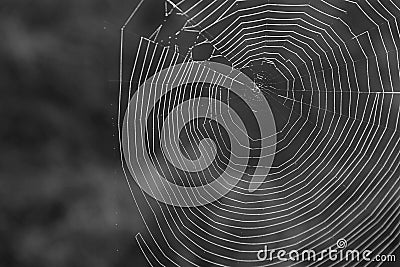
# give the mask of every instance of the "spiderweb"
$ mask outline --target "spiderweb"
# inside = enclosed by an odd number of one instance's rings
[[[139,233],[136,238],[150,266],[291,266],[322,265],[354,266],[381,265],[375,261],[332,261],[318,252],[328,248],[342,249],[371,250],[373,255],[394,253],[399,245],[399,221],[400,131],[398,126],[400,109],[399,30],[400,4],[395,1],[360,1],[236,0],[203,1],[185,0],[164,2],[164,17],[154,31],[146,35],[136,35],[132,22],[147,2],[142,0],[133,11],[121,31],[120,110],[119,114],[121,155],[125,175],[135,201],[140,193],[146,203],[136,203],[147,229],[147,233]],[[275,256],[268,260],[260,260],[256,254],[266,247],[276,250],[316,250],[319,261],[281,261]],[[142,191],[131,190],[138,184]]]

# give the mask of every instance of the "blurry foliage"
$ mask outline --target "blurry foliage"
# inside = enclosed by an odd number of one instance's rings
[[[92,152],[97,155],[101,152],[101,157],[110,159],[112,155],[109,151],[111,145],[109,140],[115,130],[111,126],[112,105],[116,102],[117,92],[107,81],[107,66],[117,67],[116,63],[111,65],[115,59],[108,46],[102,25],[102,15],[98,6],[103,6],[103,13],[107,10],[107,1],[21,1],[14,3],[10,1],[2,12],[1,21],[2,42],[0,43],[2,92],[8,97],[1,98],[3,113],[8,115],[2,118],[2,140],[5,146],[11,148],[16,146],[23,147],[24,154],[28,151],[52,160],[54,156],[67,155],[72,159],[83,153]],[[47,159],[41,157],[40,162]]]
[[[120,170],[118,148],[117,129],[115,125],[118,100],[118,85],[115,81],[118,76],[119,28],[131,8],[135,6],[135,1],[89,0],[82,1],[78,0],[63,1],[59,0],[4,0],[0,5],[0,59],[0,79],[2,96],[0,100],[1,117],[0,138],[1,145],[0,164],[0,203],[1,207],[0,226],[0,266],[126,266],[130,265],[145,266],[133,235],[140,229],[141,224]],[[109,31],[105,26],[106,21],[117,26]]]

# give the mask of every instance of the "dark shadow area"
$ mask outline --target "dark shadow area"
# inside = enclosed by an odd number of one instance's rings
[[[0,138],[0,201],[1,205],[0,228],[0,266],[129,266],[146,266],[134,236],[143,226],[121,170],[118,149],[118,135],[116,125],[118,98],[118,76],[119,28],[137,3],[130,1],[93,0],[85,1],[74,0],[70,1],[49,0],[31,1],[16,1],[6,0],[0,4],[0,31],[2,38],[0,45],[0,77],[2,96],[0,100],[1,117]]]

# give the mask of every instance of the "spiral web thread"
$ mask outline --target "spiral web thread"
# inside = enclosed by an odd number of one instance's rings
[[[174,1],[166,0],[165,5],[165,20],[151,35],[138,37],[128,51],[124,31],[144,1],[140,2],[122,29],[121,50],[120,123],[126,106],[126,99],[130,99],[140,85],[153,76],[150,83],[168,88],[170,79],[185,79],[185,75],[157,80],[157,73],[178,64],[198,62],[215,81],[231,78],[208,67],[206,61],[219,62],[241,71],[254,81],[254,87],[247,90],[259,91],[267,100],[275,117],[276,129],[276,146],[274,162],[262,185],[253,193],[248,192],[251,171],[224,197],[207,205],[190,208],[182,208],[157,202],[142,192],[146,203],[137,203],[148,232],[137,235],[137,240],[150,266],[281,266],[276,257],[271,261],[259,261],[256,253],[267,244],[270,249],[301,250],[312,249],[318,252],[329,247],[337,247],[336,241],[341,238],[346,239],[348,248],[360,250],[370,249],[375,254],[393,254],[399,246],[399,218],[400,132],[398,127],[400,108],[400,66],[398,46],[400,42],[400,4],[395,1],[296,1],[260,1]],[[381,262],[331,261],[327,257],[317,262],[287,261],[284,266],[326,265],[351,266],[381,265]],[[189,89],[189,96],[200,90],[206,90],[218,100],[219,89],[215,84],[180,87],[177,94],[181,98]],[[170,98],[157,112],[163,113],[178,100]],[[171,29],[169,21],[177,18],[183,21],[180,27]],[[133,198],[137,199],[132,189],[133,181],[124,169]],[[218,107],[210,102],[209,111],[218,115]],[[190,73],[192,64],[186,64],[182,73]],[[134,158],[147,151],[136,151],[129,154]],[[151,98],[146,100],[150,110],[155,104]],[[143,112],[137,109],[132,116],[140,117]],[[123,158],[121,147],[121,158],[128,166],[131,159]],[[190,132],[191,138],[199,139],[196,133]],[[223,167],[212,165],[217,170]]]

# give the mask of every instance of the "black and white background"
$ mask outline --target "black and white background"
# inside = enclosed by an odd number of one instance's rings
[[[393,0],[299,1],[295,0],[201,1],[123,0],[5,1],[0,4],[0,30],[2,38],[0,45],[1,118],[0,191],[0,266],[345,266],[397,266],[398,262],[334,262],[327,259],[319,262],[257,261],[257,251],[267,245],[273,249],[313,249],[319,251],[336,245],[337,240],[345,238],[349,249],[371,250],[376,254],[394,254],[399,262],[400,92],[400,2]],[[247,189],[262,149],[259,142],[250,142],[251,154],[245,173],[235,188],[221,199],[203,206],[188,208],[167,205],[155,200],[140,189],[128,169],[129,160],[121,154],[121,127],[128,101],[143,82],[160,70],[175,64],[195,61],[219,62],[241,71],[250,78],[268,103],[275,120],[276,136],[274,160],[264,183],[252,194]],[[180,145],[188,160],[198,157],[201,138],[209,137],[215,141],[218,157],[207,173],[184,175],[179,171],[171,171],[160,149],[154,148],[158,140],[150,140],[148,149],[138,153],[150,153],[160,172],[169,174],[169,181],[190,186],[210,182],[227,168],[230,155],[229,132],[216,123],[201,118],[185,128]],[[205,90],[204,96],[218,96],[225,102],[227,89],[209,84],[188,84],[158,103],[159,118],[165,118],[175,105]],[[250,137],[259,137],[259,131],[247,106],[233,96],[233,107],[240,111]],[[149,135],[152,139],[160,130],[150,123]]]

